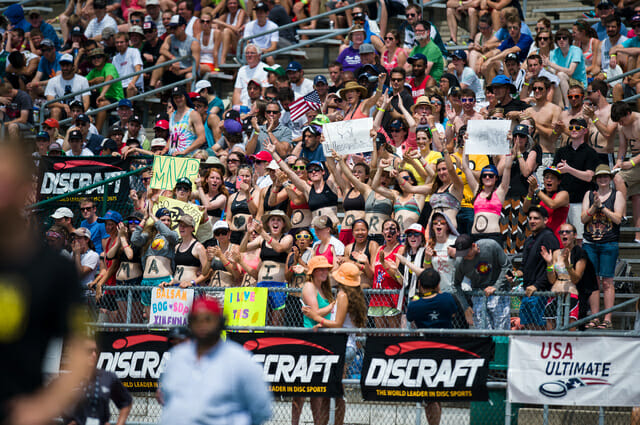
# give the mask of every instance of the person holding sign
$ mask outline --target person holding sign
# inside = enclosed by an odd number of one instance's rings
[[[263,215],[262,222],[253,219],[248,225],[248,231],[245,235],[240,246],[240,252],[246,252],[260,247],[260,265],[258,271],[257,287],[278,288],[283,288],[287,286],[285,277],[287,256],[293,244],[293,237],[287,234],[291,226],[288,216],[282,210],[273,210]],[[278,326],[282,323],[286,297],[286,292],[269,292],[268,304],[272,311],[271,318],[271,326]],[[254,230],[259,234],[253,241],[249,242],[249,233]]]
[[[130,240],[134,246],[142,249],[143,278],[141,282],[141,286],[158,287],[164,282],[172,282],[173,261],[175,254],[175,247],[179,241],[179,234],[171,230],[171,218],[170,211],[164,207],[158,210],[155,215],[151,214],[152,204],[150,203],[145,215],[144,221],[136,227]],[[151,301],[151,291],[143,291],[141,295],[141,302],[145,308],[145,317],[148,318]]]
[[[194,232],[195,224],[194,220],[190,215],[184,214],[178,220],[178,226],[181,242],[175,248],[175,253],[174,262],[176,267],[173,279],[169,282],[163,282],[160,286],[164,287],[173,286],[178,286],[181,288],[188,288],[194,286],[201,286],[207,279],[209,266],[205,249],[203,245],[195,239]]]

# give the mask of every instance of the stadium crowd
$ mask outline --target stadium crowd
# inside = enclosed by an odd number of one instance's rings
[[[197,181],[179,180],[172,191],[149,189],[150,171],[135,177],[129,207],[98,217],[96,200],[85,198],[74,209],[60,208],[50,218],[56,222],[45,232],[48,243],[77,264],[89,304],[109,322],[124,322],[126,291],[116,289],[118,285],[201,287],[255,286],[273,288],[302,288],[302,293],[269,292],[269,325],[404,327],[410,303],[421,301],[420,309],[459,318],[452,325],[505,329],[511,326],[509,291],[518,289],[524,295],[518,327],[537,329],[553,326],[557,305],[534,292],[551,291],[571,296],[571,320],[600,311],[600,291],[604,292],[604,309],[614,305],[613,279],[627,197],[632,198],[634,227],[640,227],[640,122],[632,104],[620,100],[636,93],[640,81],[637,73],[608,84],[606,79],[635,68],[640,46],[640,9],[636,2],[600,0],[593,11],[600,20],[592,26],[582,19],[554,32],[546,17],[527,27],[518,0],[451,0],[446,5],[452,44],[460,44],[456,27],[468,18],[470,36],[464,49],[448,51],[433,23],[423,20],[421,7],[389,0],[369,8],[359,5],[331,17],[332,26],[351,28],[326,72],[308,80],[299,61],[279,65],[269,53],[298,41],[296,30],[286,29],[258,36],[237,53],[236,41],[352,2],[280,1],[241,2],[226,0],[210,5],[190,0],[152,0],[116,3],[73,0],[59,17],[45,21],[36,8],[25,13],[21,5],[9,5],[0,58],[0,111],[7,136],[20,137],[35,131],[35,159],[48,155],[81,156],[102,155],[131,156],[157,154],[200,158],[201,166]],[[372,117],[371,152],[342,155],[322,149],[325,123]],[[465,154],[469,120],[511,120],[510,152],[502,155]],[[185,84],[162,95],[166,110],[154,118],[152,138],[141,118],[145,103],[128,100],[141,92],[184,80]],[[237,69],[229,106],[215,94],[210,79],[228,68],[228,57],[243,54],[247,64]],[[198,224],[187,214],[172,220],[169,210],[153,208],[161,195],[197,205],[205,214]],[[425,302],[438,294],[417,283],[417,276],[430,267],[439,272],[439,292],[454,294],[455,302]],[[347,262],[362,279],[357,289],[328,274]],[[146,67],[186,57],[170,65],[89,91],[91,86],[129,75]],[[148,315],[150,293],[142,291],[133,301],[139,320]],[[587,323],[587,328],[611,329],[611,314]],[[117,122],[104,111],[90,115],[92,109],[117,103]],[[330,287],[338,285],[350,302],[337,306]],[[400,290],[399,294],[362,294],[361,288]],[[390,25],[397,14],[407,17],[396,29]],[[512,254],[522,254],[522,262],[513,267]],[[83,90],[87,90],[62,102],[57,98]],[[59,23],[61,39],[51,24]],[[59,123],[71,117],[70,127]]]

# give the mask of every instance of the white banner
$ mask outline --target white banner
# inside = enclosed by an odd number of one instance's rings
[[[515,336],[510,339],[507,398],[510,402],[536,404],[561,405],[626,406],[637,406],[640,402],[640,370],[638,366],[640,359],[640,339],[608,337],[524,337]]]
[[[159,288],[155,286],[151,291],[150,317],[149,324],[154,325],[171,325],[186,326],[188,322],[188,316],[192,308],[194,293],[194,289],[183,289],[172,287]]]
[[[510,145],[507,136],[511,130],[511,120],[469,120],[467,124],[468,141],[466,142],[465,149],[465,154],[490,155],[501,155],[510,153]]]
[[[324,140],[322,143],[323,150],[326,157],[331,156],[331,149],[335,150],[338,154],[343,155],[368,152],[373,152],[373,142],[370,136],[370,131],[373,126],[373,121],[371,117],[359,119],[335,122],[323,125],[323,130]]]

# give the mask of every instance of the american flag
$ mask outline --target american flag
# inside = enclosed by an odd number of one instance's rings
[[[290,115],[291,121],[295,121],[302,116],[309,110],[317,110],[321,108],[322,101],[319,97],[318,93],[314,90],[300,98],[294,102],[290,104]]]

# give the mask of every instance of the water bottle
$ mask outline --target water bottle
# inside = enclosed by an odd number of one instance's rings
[[[40,122],[39,117],[40,119],[40,108],[37,106],[33,106],[33,117],[34,123],[38,123]]]

